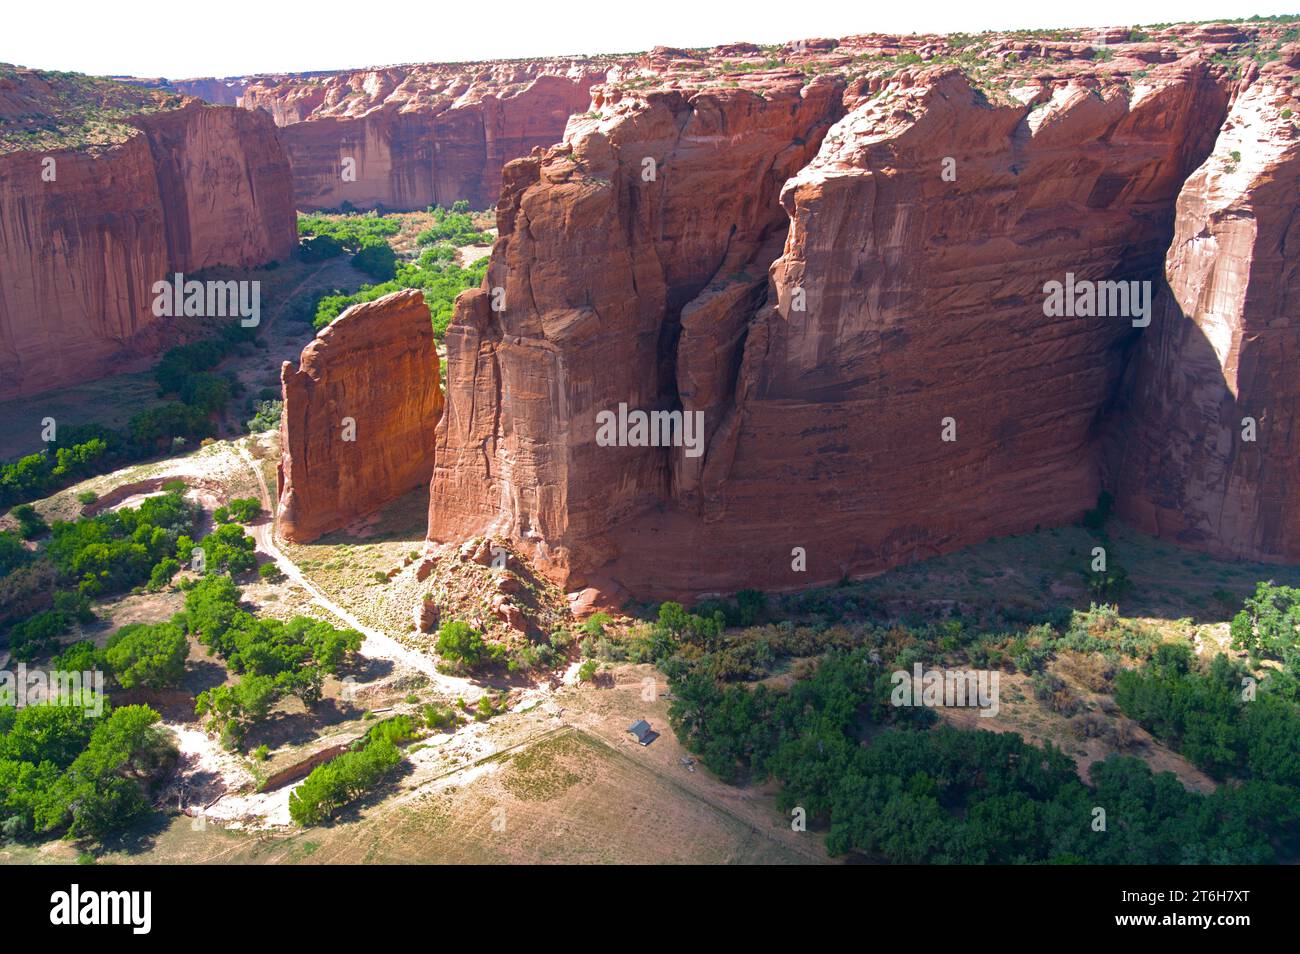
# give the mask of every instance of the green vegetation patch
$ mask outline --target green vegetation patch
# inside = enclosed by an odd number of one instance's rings
[[[183,96],[78,73],[35,70],[0,63],[0,82],[7,86],[6,96],[14,102],[7,105],[4,122],[0,124],[0,154],[24,150],[43,151],[66,149],[103,149],[125,141],[137,131],[125,120],[138,115],[179,108],[184,102]]]
[[[451,209],[430,208],[436,224],[417,235],[417,243],[426,247],[415,261],[400,261],[387,241],[401,230],[396,219],[373,213],[358,215],[303,215],[299,220],[302,254],[311,261],[351,253],[352,263],[376,281],[364,286],[353,294],[324,295],[318,302],[314,324],[317,329],[325,327],[348,307],[408,288],[420,288],[430,311],[435,336],[441,341],[450,322],[455,298],[464,290],[481,285],[489,262],[485,257],[465,268],[455,264],[456,245],[491,244],[492,234],[478,230],[466,203],[460,200]]]

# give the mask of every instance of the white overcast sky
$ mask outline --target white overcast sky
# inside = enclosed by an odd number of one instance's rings
[[[1092,0],[1083,4],[1029,0],[917,0],[881,3],[868,0],[575,0],[560,4],[531,0],[249,0],[199,3],[189,0],[13,0],[6,6],[0,41],[0,61],[47,69],[174,78],[363,67],[384,64],[647,50],[655,45],[704,46],[740,40],[768,43],[798,38],[872,32],[975,32],[988,29],[1126,25],[1300,12],[1298,0]]]

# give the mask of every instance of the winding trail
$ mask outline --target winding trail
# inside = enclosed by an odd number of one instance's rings
[[[360,650],[362,654],[372,658],[385,659],[418,671],[427,676],[436,687],[448,693],[472,701],[486,693],[482,687],[468,679],[452,676],[439,672],[430,658],[422,653],[409,649],[387,634],[365,625],[353,614],[326,596],[274,542],[274,513],[268,487],[261,469],[243,441],[237,444],[241,456],[258,481],[263,509],[268,516],[267,520],[253,526],[256,548],[272,559],[280,570],[309,594],[314,602],[366,637]]]

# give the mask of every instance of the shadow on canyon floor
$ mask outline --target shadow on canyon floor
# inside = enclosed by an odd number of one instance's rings
[[[947,555],[895,569],[873,578],[769,598],[769,616],[776,619],[821,619],[828,622],[855,619],[896,620],[915,623],[956,615],[980,619],[984,625],[1012,627],[1067,616],[1070,609],[1086,609],[1091,602],[1105,602],[1089,594],[1086,575],[1099,536],[1076,525],[999,538]],[[1123,615],[1158,620],[1189,620],[1202,624],[1229,622],[1260,580],[1300,586],[1300,566],[1223,560],[1177,547],[1114,521],[1108,525],[1107,550],[1111,565],[1125,568],[1131,585],[1116,601]]]

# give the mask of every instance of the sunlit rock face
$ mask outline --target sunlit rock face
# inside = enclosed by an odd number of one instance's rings
[[[528,64],[482,64],[480,69],[440,65],[412,66],[301,78],[264,79],[246,86],[239,101],[245,108],[268,112],[279,126],[293,167],[297,207],[305,209],[339,208],[346,202],[359,208],[418,209],[468,200],[473,208],[488,208],[496,202],[504,163],[559,141],[570,116],[589,109],[592,86],[606,76],[602,68],[572,61],[542,61]]]
[[[595,115],[574,118],[561,145],[506,167],[497,244],[484,288],[463,295],[448,336],[448,394],[431,491],[429,537],[440,543],[489,532],[514,537],[545,571],[572,589],[592,585],[645,598],[686,597],[747,587],[794,588],[867,574],[1000,535],[1075,521],[1107,481],[1106,424],[1142,335],[1169,334],[1158,297],[1186,181],[1213,150],[1235,90],[1199,56],[1162,56],[1141,82],[1116,82],[1079,72],[1034,81],[993,102],[955,69],[931,68],[872,83],[793,79],[777,71],[736,88],[598,92]],[[598,437],[599,414],[620,407],[702,413],[703,447],[604,446]],[[1044,302],[1051,283],[1133,288],[1133,312],[1053,311]]]
[[[288,540],[304,543],[337,529],[428,482],[433,466],[434,430],[443,408],[438,359],[429,310],[420,291],[410,288],[350,307],[320,332],[303,351],[297,368],[289,361],[282,365],[281,461],[279,467],[278,531]]]
[[[109,374],[124,358],[152,352],[158,347],[159,317],[153,313],[154,282],[216,266],[251,266],[288,258],[297,243],[289,164],[270,120],[234,107],[206,106],[193,101],[182,107],[127,119],[123,142],[101,149],[71,148],[48,151],[13,151],[0,157],[0,398],[25,395]]]

